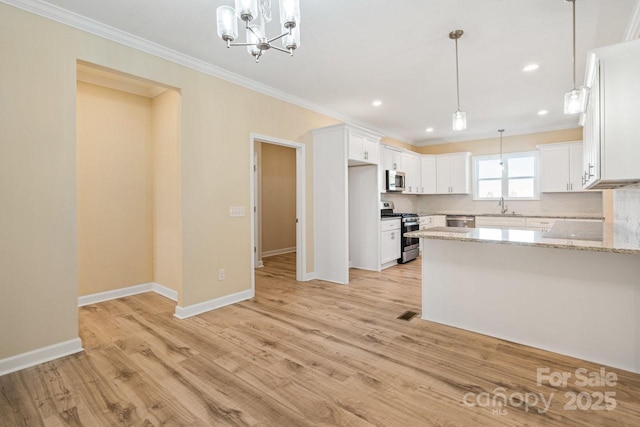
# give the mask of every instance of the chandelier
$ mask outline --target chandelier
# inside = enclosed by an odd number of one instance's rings
[[[266,26],[272,19],[271,0],[235,0],[235,9],[231,6],[225,5],[219,6],[216,11],[217,19],[217,34],[226,43],[228,48],[234,46],[246,46],[248,51],[258,62],[266,50],[272,49],[293,55],[293,51],[300,46],[300,13],[299,0],[279,0],[279,6],[281,30],[281,34],[272,38],[266,36]],[[236,17],[245,24],[246,43],[231,43],[238,37],[238,28]],[[281,40],[282,48],[273,44],[276,40]]]

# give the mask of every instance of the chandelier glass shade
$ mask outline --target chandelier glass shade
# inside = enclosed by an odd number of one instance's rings
[[[246,46],[247,50],[258,62],[266,50],[272,49],[293,55],[294,50],[300,47],[300,13],[299,0],[279,0],[280,34],[271,38],[266,35],[266,26],[272,19],[271,0],[235,0],[235,8],[228,5],[219,6],[216,11],[217,19],[217,34],[229,47],[238,46]],[[246,43],[232,43],[238,38],[238,25],[236,18],[245,24]],[[281,39],[282,48],[273,43]]]

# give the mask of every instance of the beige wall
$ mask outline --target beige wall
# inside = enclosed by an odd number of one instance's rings
[[[570,129],[510,136],[506,131],[503,138],[503,152],[515,152],[535,150],[537,145],[550,143],[574,141],[582,140],[582,127]],[[482,155],[495,154],[499,152],[499,136],[496,131],[496,137],[492,138],[434,145],[420,147],[416,150],[422,154],[442,154],[456,152],[470,152],[474,155]]]
[[[151,99],[90,84],[78,82],[77,95],[78,241],[78,283],[79,295],[86,295],[149,282],[153,281],[153,215],[152,182]]]
[[[182,282],[181,201],[180,171],[180,140],[181,98],[179,93],[174,90],[169,90],[151,99],[152,123],[153,195],[153,226],[154,282],[178,291],[179,301],[181,296]]]
[[[261,156],[261,187],[260,192],[262,200],[261,207],[261,239],[262,253],[296,247],[296,152],[294,148],[265,143],[262,143]]]
[[[78,279],[76,147],[76,61],[80,60],[113,69],[179,89],[181,93],[180,157],[182,252],[182,272],[181,307],[250,289],[252,269],[250,263],[250,216],[229,218],[229,206],[249,206],[250,161],[249,144],[251,132],[308,144],[306,164],[307,216],[307,272],[313,272],[313,173],[311,129],[336,124],[336,120],[81,31],[0,3],[0,40],[13,40],[2,45],[3,63],[12,65],[0,68],[2,91],[0,99],[0,194],[3,204],[0,215],[0,274],[2,285],[0,304],[0,359],[78,337],[77,311]],[[226,268],[226,281],[217,281],[219,268]]]

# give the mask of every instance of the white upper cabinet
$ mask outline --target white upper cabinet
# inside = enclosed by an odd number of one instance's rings
[[[402,193],[409,194],[420,194],[421,178],[421,171],[420,173],[421,166],[420,155],[405,152],[403,155],[403,164],[405,175],[405,191]]]
[[[379,141],[366,136],[356,131],[350,130],[348,132],[348,153],[349,165],[368,164],[378,164],[379,160],[379,149],[380,151]]]
[[[584,185],[582,176],[583,154],[583,143],[577,143],[570,145],[569,150],[569,162],[570,182],[569,180],[570,187],[570,191],[584,191],[583,185]]]
[[[583,191],[582,165],[583,161],[583,146],[581,142],[576,142],[572,143],[547,144],[538,146],[540,153],[540,192],[560,192]]]
[[[438,155],[436,156],[436,194],[470,194],[470,167],[471,153],[465,152],[463,153],[457,153]]]
[[[590,90],[588,106],[584,119],[584,156],[582,173],[586,181],[585,188],[613,188],[640,181],[640,121],[637,116],[640,108],[640,43],[640,39],[592,50],[589,54],[585,79],[585,84]]]
[[[421,158],[421,179],[420,194],[436,194],[436,157],[432,155],[422,155]]]
[[[384,146],[384,157],[383,162],[385,170],[393,170],[403,172],[405,172],[403,162],[403,153],[401,150],[389,147],[390,146]]]
[[[436,194],[446,194],[451,193],[451,159],[449,155],[440,155],[436,157]]]

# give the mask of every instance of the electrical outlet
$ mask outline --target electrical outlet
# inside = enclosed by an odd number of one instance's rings
[[[244,206],[233,206],[231,207],[230,208],[230,217],[244,217],[245,215],[245,210]]]
[[[225,278],[225,269],[219,269],[219,280],[224,280]]]

